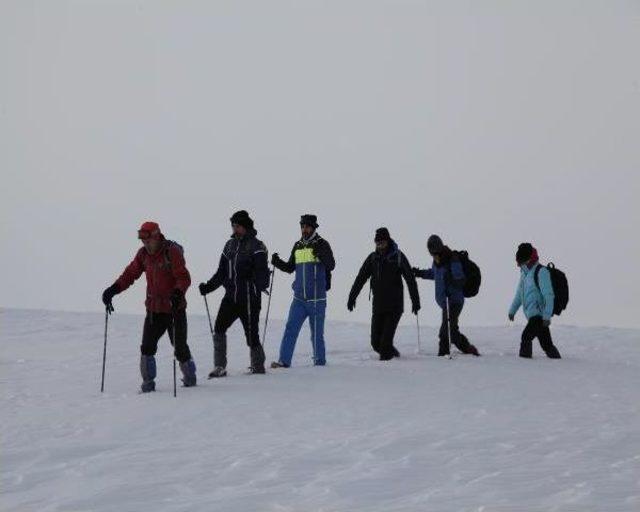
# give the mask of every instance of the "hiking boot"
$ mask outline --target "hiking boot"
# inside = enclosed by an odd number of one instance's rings
[[[220,378],[225,377],[227,376],[227,372],[225,368],[220,366],[216,366],[209,374],[208,378],[210,379],[215,378]]]
[[[156,376],[156,362],[154,356],[149,356],[142,354],[140,360],[140,370],[141,376],[143,381],[141,387],[141,391],[144,393],[155,391],[155,384],[154,380]]]
[[[182,381],[184,387],[191,387],[196,386],[197,381],[196,376],[196,367],[194,361],[191,359],[187,361],[180,363],[180,368],[182,372],[183,376]]]
[[[470,345],[468,349],[467,348],[467,353],[476,356],[480,356],[480,354],[476,347],[474,345]]]
[[[278,361],[275,361],[271,363],[270,367],[273,369],[285,368],[289,368],[290,366],[291,365],[287,365]]]
[[[141,385],[141,392],[144,393],[154,392],[155,390],[155,382],[153,381],[149,381],[147,382],[143,382]]]

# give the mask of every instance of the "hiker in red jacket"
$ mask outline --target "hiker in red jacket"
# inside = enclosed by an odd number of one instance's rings
[[[145,304],[147,312],[144,324],[141,351],[140,369],[143,381],[141,388],[142,392],[155,391],[156,364],[155,359],[159,339],[167,330],[175,351],[175,357],[179,361],[185,387],[196,386],[196,368],[187,343],[187,327],[185,294],[191,283],[190,274],[186,267],[182,248],[178,243],[165,239],[161,232],[158,224],[154,222],[144,222],[138,232],[138,238],[142,241],[143,246],[115,283],[103,292],[102,300],[109,312],[113,311],[112,298],[130,287],[144,272],[147,280],[147,290]]]

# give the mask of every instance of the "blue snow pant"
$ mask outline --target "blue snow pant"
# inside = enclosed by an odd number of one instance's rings
[[[304,322],[308,317],[311,333],[311,340],[314,355],[313,359],[316,366],[323,366],[326,362],[325,355],[324,326],[326,306],[326,300],[311,301],[305,301],[294,297],[290,307],[289,315],[281,344],[280,351],[279,362],[286,366],[290,366],[297,339]]]

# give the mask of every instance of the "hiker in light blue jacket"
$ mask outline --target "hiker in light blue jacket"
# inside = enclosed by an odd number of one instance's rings
[[[532,358],[532,340],[537,337],[543,350],[550,359],[561,359],[560,353],[553,343],[549,329],[554,303],[554,293],[548,269],[540,264],[537,250],[529,243],[521,243],[518,248],[516,255],[516,261],[521,270],[521,274],[517,290],[508,314],[509,320],[513,321],[518,310],[522,307],[528,322],[522,334],[519,356],[525,358]]]

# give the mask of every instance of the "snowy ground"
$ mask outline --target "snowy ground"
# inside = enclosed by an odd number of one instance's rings
[[[397,337],[403,359],[382,363],[371,358],[365,325],[333,323],[327,326],[329,367],[310,367],[308,332],[303,331],[294,368],[261,376],[242,375],[249,354],[235,327],[230,334],[230,378],[213,382],[204,378],[211,365],[211,342],[205,317],[190,317],[190,343],[200,371],[200,387],[180,390],[177,400],[172,397],[171,360],[167,339],[160,342],[158,392],[138,396],[138,349],[142,317],[115,314],[110,321],[106,392],[99,394],[103,325],[102,315],[5,310],[0,313],[1,357],[1,506],[6,511],[388,511],[640,511],[640,331],[602,328],[555,328],[554,335],[564,360],[546,360],[536,346],[535,359],[527,362],[516,357],[519,327],[466,329],[484,357],[458,356],[451,361],[435,357],[435,330],[422,328],[424,354],[416,355],[415,328],[403,327]],[[283,324],[275,321],[269,330],[266,354],[273,360]]]

